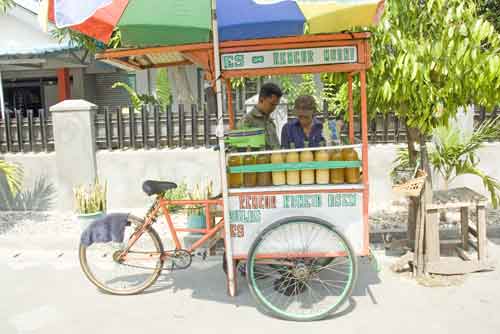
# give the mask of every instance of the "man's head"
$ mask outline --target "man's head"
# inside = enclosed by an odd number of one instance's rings
[[[281,98],[283,94],[280,88],[276,84],[272,83],[265,83],[261,88],[259,94],[259,100],[258,107],[260,111],[266,114],[271,114],[279,103]]]
[[[311,125],[313,120],[313,116],[317,108],[315,99],[311,96],[307,95],[303,95],[298,97],[295,101],[294,108],[297,118],[302,128],[309,128]]]

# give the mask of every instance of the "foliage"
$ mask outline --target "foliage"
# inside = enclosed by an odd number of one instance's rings
[[[147,94],[140,94],[138,93],[131,87],[126,83],[122,82],[117,82],[112,85],[113,89],[117,88],[121,88],[125,90],[129,95],[132,104],[136,112],[137,111],[141,110],[141,109],[143,105],[153,103],[151,104],[156,104],[158,103],[155,97]]]
[[[7,182],[7,184],[10,190],[14,195],[18,193],[21,188],[21,185],[23,177],[23,171],[21,167],[15,164],[9,163],[3,160],[0,160],[0,173],[5,175]]]
[[[163,108],[171,104],[171,96],[172,96],[170,83],[168,77],[168,72],[166,68],[158,69],[156,79],[156,94],[158,102]]]
[[[479,13],[481,14],[493,24],[496,30],[500,33],[500,1],[496,0],[480,0],[479,3]]]
[[[187,193],[190,200],[202,200],[209,199],[213,194],[213,182],[210,180],[206,185],[202,184],[196,184],[191,192]],[[203,215],[204,211],[204,206],[195,205],[187,207],[187,215]]]
[[[102,212],[106,212],[107,202],[107,183],[101,184],[97,179],[94,184],[88,185],[81,185],[74,188],[74,195],[76,211],[79,214],[86,214]]]
[[[133,106],[136,111],[140,110],[144,105],[150,104],[154,104],[162,106],[161,110],[165,110],[166,107],[171,104],[171,90],[170,83],[168,79],[168,73],[166,69],[161,69],[157,71],[156,84],[156,97],[148,94],[140,94],[127,84],[123,82],[117,82],[112,85],[112,88],[121,88],[127,91],[129,95],[131,102]]]
[[[14,6],[14,0],[0,0],[0,13],[4,13],[10,8]]]
[[[469,136],[464,136],[463,132],[458,128],[450,126],[443,127],[439,127],[434,130],[434,136],[436,139],[435,149],[430,153],[430,160],[433,167],[443,178],[445,182],[445,189],[458,175],[470,174],[478,176],[482,179],[483,184],[490,194],[491,200],[494,207],[498,206],[500,191],[500,182],[497,180],[484,174],[479,168],[479,160],[477,156],[477,150],[482,147],[485,141],[500,138],[500,116],[484,122]]]
[[[500,116],[484,122],[469,136],[465,135],[459,127],[449,125],[436,128],[433,132],[435,143],[429,152],[430,158],[430,162],[435,172],[439,173],[443,178],[445,184],[444,188],[447,189],[449,184],[458,176],[468,174],[477,176],[481,178],[484,186],[490,194],[491,201],[494,207],[498,207],[500,192],[500,182],[494,178],[487,175],[478,167],[480,161],[477,156],[477,150],[483,146],[485,141],[500,138]],[[395,175],[397,170],[414,169],[410,162],[408,150],[406,148],[398,151],[397,156],[393,163],[393,169],[390,175]]]
[[[296,98],[302,95],[310,95],[314,97],[318,106],[320,100],[317,92],[316,85],[314,79],[314,75],[310,74],[305,74],[301,76],[301,81],[297,83],[293,76],[288,75],[279,77],[280,82],[283,93],[287,95],[289,105],[293,105]]]
[[[109,48],[117,48],[121,47],[121,33],[116,27],[113,32],[109,42],[105,44],[91,37],[77,31],[73,30],[69,28],[53,28],[50,32],[52,37],[56,39],[60,42],[67,41],[69,40],[71,45],[75,47],[83,48],[87,50],[92,53],[95,53],[102,49]]]
[[[446,124],[449,118],[455,115],[458,107],[473,103],[492,108],[500,98],[500,38],[490,23],[477,14],[477,9],[474,2],[464,2],[460,0],[437,0],[419,1],[393,0],[386,3],[386,11],[380,24],[373,34],[372,61],[374,65],[368,74],[368,101],[372,109],[382,112],[395,111],[398,116],[406,116],[408,125],[428,135],[435,127]]]
[[[164,195],[164,199],[169,200],[182,200],[188,198],[188,188],[186,182],[182,182],[177,184],[177,188],[171,189],[165,192]],[[176,205],[169,205],[167,209],[171,212],[177,212],[181,207],[182,206]]]
[[[9,210],[18,211],[46,211],[52,208],[54,203],[56,190],[53,184],[47,182],[46,178],[40,177],[35,183],[32,189],[23,190],[17,193],[9,202]]]

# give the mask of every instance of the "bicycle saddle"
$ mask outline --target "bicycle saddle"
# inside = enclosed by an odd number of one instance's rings
[[[170,189],[174,189],[177,188],[177,184],[170,182],[148,180],[143,183],[142,188],[145,193],[149,196],[156,194],[160,194]]]

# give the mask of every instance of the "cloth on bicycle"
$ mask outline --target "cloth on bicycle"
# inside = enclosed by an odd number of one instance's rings
[[[81,243],[87,247],[95,243],[119,242],[123,242],[125,226],[127,225],[129,213],[111,213],[95,220],[85,229],[81,236]]]

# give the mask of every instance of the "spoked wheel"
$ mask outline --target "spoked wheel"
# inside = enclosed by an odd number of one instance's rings
[[[139,229],[143,222],[140,218],[129,216],[127,225],[125,229],[124,239],[123,243],[95,243],[87,247],[81,244],[79,250],[79,256],[81,267],[87,278],[95,285],[99,288],[111,294],[124,295],[135,294],[141,292],[153,284],[157,279],[161,272],[163,265],[160,255],[163,251],[163,247],[160,239],[155,231],[151,227],[143,233],[130,250],[125,260],[120,259],[120,254],[135,231]],[[153,256],[147,256],[150,254],[156,254]]]
[[[301,321],[309,321],[322,319],[332,313],[345,302],[351,293],[356,279],[357,265],[355,254],[346,238],[326,221],[311,217],[294,217],[281,220],[265,228],[254,242],[249,252],[246,272],[250,289],[256,300],[275,316],[288,320]]]

